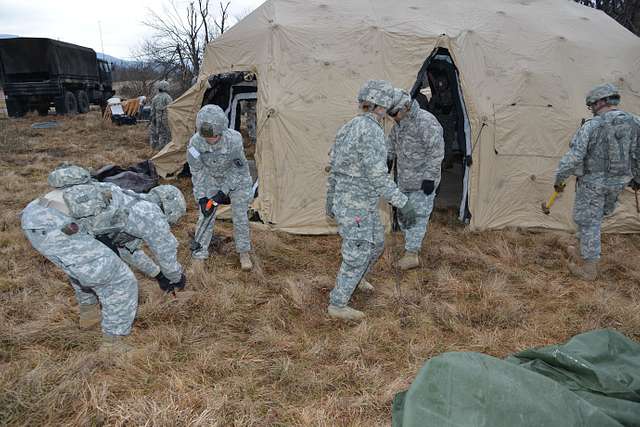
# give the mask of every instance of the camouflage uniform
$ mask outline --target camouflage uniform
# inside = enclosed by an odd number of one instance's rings
[[[63,201],[61,191],[57,190],[30,203],[22,212],[22,228],[27,238],[36,250],[64,271],[69,277],[75,292],[78,303],[82,305],[94,305],[99,301],[102,307],[102,330],[105,335],[118,336],[129,334],[137,309],[138,288],[136,279],[131,271],[117,255],[89,234],[81,230],[69,235],[62,231],[73,222]]]
[[[169,126],[168,117],[167,106],[173,101],[170,95],[166,91],[168,88],[168,83],[163,81],[158,83],[158,89],[161,90],[151,101],[150,123],[149,132],[151,149],[160,150],[171,141],[171,131]]]
[[[212,198],[220,191],[229,196],[231,203],[233,226],[236,251],[241,254],[251,251],[250,230],[247,211],[252,200],[252,183],[247,160],[245,156],[242,135],[234,130],[228,128],[228,122],[224,113],[218,106],[208,105],[199,110],[196,120],[196,126],[198,130],[191,138],[187,149],[187,160],[191,169],[194,196],[197,201],[203,198]],[[206,259],[209,255],[209,245],[211,241],[215,222],[213,217],[205,230],[197,236],[201,248],[193,253],[193,257],[197,259]],[[216,143],[210,144],[200,134],[201,127],[205,123],[220,130],[221,139]],[[200,212],[196,230],[209,219]]]
[[[111,193],[110,207],[97,217],[100,221],[94,221],[90,226],[91,233],[102,234],[102,224],[109,219],[116,218],[109,226],[107,237],[113,243],[122,259],[133,267],[137,268],[149,277],[156,277],[161,271],[171,283],[178,283],[182,276],[183,270],[177,259],[177,252],[178,242],[171,232],[169,223],[166,215],[158,204],[150,200],[151,195],[140,195],[130,191],[125,191],[114,185],[98,183],[93,183],[97,187],[108,188]],[[143,241],[151,251],[156,262],[149,257],[142,249]]]
[[[327,191],[327,206],[335,218],[342,241],[342,262],[336,281],[336,285],[330,294],[330,306],[346,307],[354,290],[384,250],[384,231],[378,208],[378,203],[381,196],[395,207],[403,207],[407,202],[407,197],[402,194],[388,173],[386,161],[386,148],[383,127],[374,113],[362,113],[346,124],[338,131],[335,143],[331,150],[330,169]]]
[[[572,175],[577,175],[575,201],[573,213],[574,220],[577,225],[581,256],[586,261],[598,261],[601,253],[600,230],[603,217],[614,212],[619,195],[632,177],[639,176],[637,149],[640,130],[629,113],[618,110],[612,110],[595,116],[584,124],[574,135],[569,150],[562,158],[557,169],[555,181],[556,185],[564,182]]]
[[[416,101],[411,101],[407,93],[405,103],[410,101],[410,109],[400,122],[394,126],[390,133],[387,141],[388,155],[389,160],[397,159],[397,180],[399,188],[411,201],[416,210],[416,223],[408,229],[403,220],[399,217],[399,224],[405,236],[405,250],[411,252],[419,252],[425,235],[427,231],[428,223],[433,207],[436,191],[441,175],[441,165],[444,155],[444,144],[442,128],[435,117],[430,113],[421,109]],[[434,181],[434,191],[427,196],[421,187],[424,180]]]

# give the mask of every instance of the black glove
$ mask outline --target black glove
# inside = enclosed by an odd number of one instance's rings
[[[406,227],[412,227],[416,222],[416,218],[417,214],[415,208],[411,202],[408,199],[406,203],[402,208],[399,208],[398,210],[401,216],[403,222]]]
[[[182,274],[180,280],[172,285],[175,290],[180,290],[180,291],[184,289],[186,285],[186,278],[185,274]]]
[[[223,191],[218,191],[212,198],[214,202],[215,202],[220,205],[229,205],[231,202],[229,196],[222,192]]]
[[[159,287],[166,293],[174,292],[176,290],[183,290],[186,285],[186,275],[182,274],[180,279],[178,282],[172,283],[166,278],[162,272],[161,272],[155,277],[159,284]]]
[[[421,188],[426,195],[431,195],[435,189],[435,185],[434,181],[430,180],[423,180],[421,186]]]
[[[564,182],[560,182],[562,183],[558,183],[554,184],[554,190],[559,193],[561,193],[563,192],[566,185]]]
[[[213,200],[215,203],[215,200],[206,198],[207,197],[203,197],[200,199],[198,199],[198,205],[200,205],[200,213],[201,211],[203,216],[208,216],[212,214],[215,207],[213,204],[211,208],[207,209],[207,205],[209,202],[209,200]]]
[[[100,241],[102,243],[110,249],[117,255],[120,256],[118,249],[113,239],[108,235],[98,235],[100,236],[96,236],[96,240]]]
[[[162,272],[159,273],[159,274],[155,276],[155,278],[158,282],[160,289],[167,293],[172,291],[174,287],[170,282],[169,279],[166,278]]]
[[[638,192],[636,191],[640,190],[640,183],[637,182],[634,177],[629,183],[629,187],[635,191]]]

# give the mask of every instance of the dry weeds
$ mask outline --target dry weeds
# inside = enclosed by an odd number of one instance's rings
[[[206,268],[189,267],[189,286],[198,293],[189,301],[166,300],[156,293],[157,284],[140,276],[140,308],[131,338],[137,349],[128,355],[107,359],[96,352],[100,332],[82,333],[77,328],[77,306],[64,274],[32,250],[19,229],[19,211],[31,200],[47,190],[46,174],[61,161],[72,161],[96,168],[110,162],[129,164],[149,157],[144,126],[118,127],[100,122],[96,113],[63,119],[59,128],[35,131],[29,127],[38,117],[0,122],[0,321],[0,425],[389,425],[392,395],[407,387],[426,359],[447,351],[482,351],[499,357],[533,346],[560,342],[575,334],[596,328],[611,327],[640,340],[640,274],[637,267],[639,236],[607,236],[604,240],[604,279],[592,284],[574,280],[565,271],[566,256],[562,249],[570,237],[560,233],[502,232],[472,233],[451,224],[448,213],[436,214],[422,257],[424,268],[402,275],[398,294],[392,264],[400,239],[389,237],[387,251],[375,268],[371,282],[378,288],[374,296],[355,295],[354,306],[367,312],[369,318],[358,325],[332,321],[325,315],[326,301],[340,262],[338,236],[304,237],[254,230],[255,258],[261,269],[251,274],[240,273],[231,243],[231,224],[220,223],[221,243]],[[188,266],[187,241],[197,213],[190,205],[187,217],[175,230],[181,243],[180,259]],[[188,179],[176,182],[187,195],[191,193]]]

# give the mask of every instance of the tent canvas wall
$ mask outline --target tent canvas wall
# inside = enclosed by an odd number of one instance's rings
[[[472,228],[481,230],[515,226],[571,230],[572,182],[548,217],[540,212],[540,203],[549,196],[556,166],[581,120],[589,115],[584,104],[584,94],[597,83],[612,82],[622,88],[622,108],[640,113],[640,39],[601,12],[566,0],[488,0],[480,2],[461,0],[401,0],[393,2],[364,0],[336,1],[269,0],[207,47],[200,75],[195,85],[168,108],[173,140],[154,160],[163,175],[179,171],[185,159],[185,147],[194,129],[194,120],[211,76],[232,71],[253,71],[257,77],[257,140],[256,155],[261,192],[256,204],[262,218],[276,229],[299,233],[324,233],[334,230],[324,214],[327,157],[337,129],[356,114],[355,95],[366,79],[378,78],[390,80],[395,86],[411,89],[426,59],[439,47],[447,49],[457,68],[468,121],[468,138],[474,160],[464,174]],[[618,211],[605,222],[605,231],[640,232],[632,192],[624,191]]]

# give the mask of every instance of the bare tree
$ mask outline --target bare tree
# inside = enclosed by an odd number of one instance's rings
[[[163,75],[160,67],[148,63],[138,62],[132,65],[114,67],[112,75],[114,84],[117,88],[116,92],[118,96],[123,96],[129,98],[136,97],[142,95],[149,97],[154,96],[154,84],[163,78]]]
[[[220,1],[220,13],[216,17],[211,11],[210,0],[195,0],[179,4],[175,0],[171,0],[164,5],[161,13],[150,9],[149,17],[142,23],[154,31],[154,35],[143,43],[140,50],[140,59],[158,67],[165,78],[171,77],[177,81],[181,93],[189,88],[199,73],[201,63],[206,45],[226,30],[229,23],[228,9],[230,2],[225,5]]]
[[[640,0],[573,0],[578,3],[601,10],[610,16],[622,25],[640,37]]]

